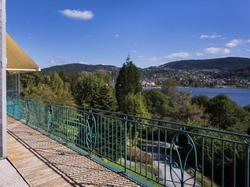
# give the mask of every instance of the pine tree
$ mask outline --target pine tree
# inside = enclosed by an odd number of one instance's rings
[[[115,86],[116,92],[116,96],[118,104],[119,110],[125,112],[126,110],[125,99],[128,94],[136,94],[140,92],[142,92],[142,86],[140,82],[141,76],[140,72],[130,59],[129,56],[121,69],[117,78],[116,84]]]

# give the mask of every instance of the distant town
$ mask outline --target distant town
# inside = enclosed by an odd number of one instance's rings
[[[155,87],[160,86],[163,81],[167,80],[171,80],[176,81],[177,85],[185,87],[217,87],[222,88],[229,87],[246,88],[250,88],[250,78],[245,78],[241,76],[234,75],[230,75],[226,73],[223,74],[222,72],[214,70],[214,71],[189,70],[180,70],[168,69],[170,70],[166,70],[162,73],[156,72],[158,73],[150,73],[150,76],[145,73],[143,74],[143,78],[142,83],[144,87]]]

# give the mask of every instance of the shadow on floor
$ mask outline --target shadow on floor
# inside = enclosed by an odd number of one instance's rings
[[[8,133],[35,155],[38,158],[60,175],[69,183],[73,186],[139,186],[127,178],[116,173],[104,167],[90,159],[85,156],[82,156],[63,145],[47,137],[25,125],[12,119],[10,119],[8,127]]]

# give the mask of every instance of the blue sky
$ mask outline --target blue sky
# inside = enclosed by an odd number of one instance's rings
[[[250,0],[21,0],[7,0],[7,30],[34,60],[41,68],[55,65],[69,63],[106,64],[121,66],[129,53],[136,66],[144,67],[161,64],[172,61],[186,59],[197,59],[230,56],[250,57]]]

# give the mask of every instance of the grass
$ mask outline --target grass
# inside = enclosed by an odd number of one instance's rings
[[[211,186],[211,179],[208,177],[207,176],[203,176],[203,184],[205,185],[202,185],[206,187],[207,186]],[[196,178],[198,183],[201,184],[202,176],[202,174],[201,173],[197,171],[196,174]],[[213,186],[215,187],[219,187],[219,185],[217,185],[214,181]]]

